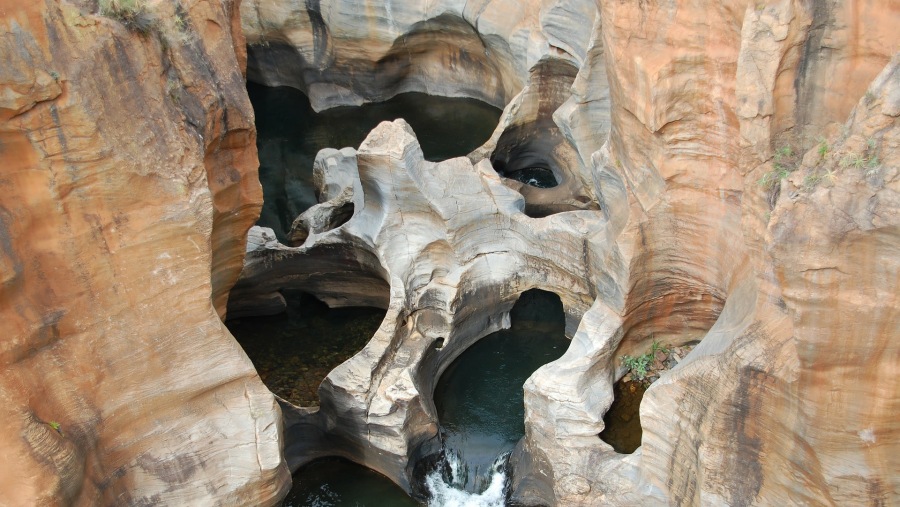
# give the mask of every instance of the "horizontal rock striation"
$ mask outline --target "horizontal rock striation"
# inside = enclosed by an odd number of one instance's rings
[[[318,0],[302,3],[277,0],[248,0],[242,4],[242,22],[249,46],[248,79],[269,86],[293,86],[307,93],[315,111],[341,105],[354,105],[385,100],[399,93],[415,91],[436,95],[475,98],[499,107],[508,103],[524,86],[530,69],[547,55],[579,62],[583,59],[596,9],[591,3],[577,0],[524,2],[510,0],[415,2],[322,2]]]
[[[566,308],[572,345],[563,357],[537,371],[525,385],[526,435],[514,454],[513,500],[528,505],[655,505],[892,502],[898,497],[892,457],[897,449],[896,392],[888,375],[897,369],[896,330],[896,62],[890,63],[897,37],[886,32],[899,14],[887,2],[733,3],[559,2],[542,10],[528,37],[503,37],[513,94],[504,94],[487,79],[483,99],[507,106],[492,140],[464,159],[424,166],[405,127],[395,124],[378,127],[358,152],[323,152],[318,162],[323,173],[349,176],[295,223],[295,248],[272,244],[247,256],[253,283],[239,284],[248,301],[277,301],[277,288],[291,284],[276,273],[299,269],[321,242],[353,245],[341,258],[355,286],[329,292],[323,280],[309,285],[325,299],[341,305],[337,291],[358,302],[389,287],[388,316],[368,347],[330,374],[322,386],[320,410],[289,409],[288,455],[293,465],[334,452],[377,468],[410,491],[415,464],[438,449],[430,390],[444,367],[469,344],[501,325],[515,295],[532,286],[559,293]],[[323,106],[377,100],[405,88],[453,94],[424,86],[406,70],[433,68],[426,57],[441,53],[424,44],[423,20],[442,19],[455,34],[451,17],[467,20],[489,47],[497,26],[515,26],[533,6],[512,9],[501,24],[489,21],[495,1],[457,9],[431,8],[397,24],[393,15],[423,8],[389,3],[353,15],[368,20],[344,29],[341,3],[306,8],[311,21],[319,14],[329,38],[308,37],[304,23],[272,23],[276,7],[262,3],[243,14],[261,56],[280,43],[301,56],[300,74],[284,77],[262,62],[258,80],[304,88]],[[638,355],[654,341],[700,344],[646,392],[641,412],[644,444],[632,455],[620,455],[598,438],[624,355]],[[590,42],[521,51],[523,39],[551,41],[548,19],[591,19]],[[401,77],[377,67],[401,39],[415,51]],[[551,171],[558,185],[543,190],[506,177],[533,166]],[[336,73],[345,54],[366,69],[358,83]],[[362,50],[333,35],[340,31],[371,42]],[[440,83],[456,90],[470,89],[446,75]],[[431,345],[441,337],[449,344],[437,352]],[[601,15],[576,18],[595,6]],[[313,59],[325,66],[309,73]]]
[[[515,495],[523,502],[568,505],[818,504],[895,501],[897,488],[886,453],[896,448],[897,424],[883,416],[895,405],[896,391],[883,375],[897,368],[894,288],[897,250],[896,157],[896,69],[882,43],[841,31],[842,24],[882,13],[896,22],[896,10],[872,4],[852,14],[837,4],[809,6],[788,2],[772,5],[716,4],[667,8],[615,3],[602,4],[603,34],[612,107],[612,129],[608,146],[594,156],[600,197],[617,175],[625,185],[629,212],[617,241],[631,264],[624,312],[600,300],[587,312],[566,356],[538,371],[526,385],[527,435],[522,447]],[[703,340],[681,364],[650,387],[641,406],[642,447],[632,455],[619,455],[593,438],[612,397],[611,382],[622,374],[618,356],[648,348],[648,337],[676,343],[692,337]],[[830,79],[816,74],[823,68],[860,68],[861,72]],[[819,46],[824,31],[847,42],[835,52]],[[857,44],[882,49],[850,57]],[[823,127],[828,122],[842,121],[851,116],[841,128]]]
[[[0,267],[0,462],[0,505],[189,504],[262,505],[275,503],[289,484],[288,470],[281,456],[281,416],[274,399],[221,321],[228,292],[241,270],[245,235],[259,211],[262,195],[255,174],[255,128],[241,70],[244,43],[235,2],[155,2],[133,12],[111,9],[98,14],[96,2],[0,2],[0,41]]]

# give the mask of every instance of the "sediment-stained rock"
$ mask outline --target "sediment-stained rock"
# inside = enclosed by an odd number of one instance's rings
[[[220,320],[228,291],[240,272],[246,232],[259,212],[261,193],[255,174],[255,130],[238,59],[243,50],[236,2],[153,2],[135,15],[121,11],[97,12],[97,2],[0,2],[0,41],[0,227],[0,462],[0,505],[178,504],[272,504],[290,483],[280,448],[281,416],[274,400]]]
[[[631,259],[629,300],[646,301],[620,312],[598,300],[584,318],[567,355],[537,372],[526,385],[526,436],[519,453],[524,466],[514,486],[520,501],[566,505],[627,505],[891,503],[898,496],[893,464],[885,457],[897,448],[897,425],[882,415],[896,409],[896,390],[884,376],[897,368],[895,309],[897,260],[896,155],[889,146],[896,146],[896,62],[888,66],[864,94],[872,72],[836,80],[816,79],[814,86],[795,76],[810,72],[801,63],[822,51],[814,43],[816,30],[835,31],[844,8],[829,4],[831,28],[809,21],[822,14],[806,12],[802,4],[784,3],[747,7],[725,4],[668,10],[621,3],[603,3],[602,17],[613,110],[609,151],[596,154],[595,174],[621,177],[632,210],[618,241],[624,252],[642,252]],[[632,455],[619,455],[591,438],[612,398],[611,382],[621,374],[620,354],[638,350],[641,336],[660,338],[673,327],[703,340],[684,361],[648,389],[641,408],[643,446]],[[845,127],[821,129],[822,139],[808,139],[808,129],[841,120],[847,108],[788,101],[790,97],[833,96],[853,89],[859,103]],[[863,70],[886,60],[876,50],[854,63]],[[683,297],[692,291],[711,296],[713,305],[700,313],[703,297]],[[716,320],[708,333],[684,327]],[[661,298],[653,292],[675,287],[676,295]],[[872,4],[872,8],[897,18],[892,9]],[[641,244],[628,247],[629,236],[639,238]],[[838,50],[834,62],[850,57]]]
[[[589,165],[580,157],[572,138],[564,134],[568,126],[566,119],[557,120],[554,114],[572,96],[571,89],[578,69],[570,62],[554,58],[547,58],[538,62],[531,70],[527,86],[507,106],[493,137],[467,157],[474,162],[489,158],[494,169],[503,177],[504,183],[521,194],[525,200],[525,213],[537,218],[560,212],[599,208],[595,200]],[[594,132],[599,138],[607,133],[608,129]],[[552,186],[538,180],[552,180]]]

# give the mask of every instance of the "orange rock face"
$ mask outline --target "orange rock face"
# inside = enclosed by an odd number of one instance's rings
[[[544,219],[545,229],[510,211],[528,232],[563,231],[542,236],[568,262],[564,277],[527,273],[541,262],[500,260],[488,267],[497,301],[505,304],[527,285],[556,289],[580,323],[566,356],[536,372],[525,385],[526,435],[512,487],[520,499],[555,505],[891,505],[898,499],[900,323],[900,55],[900,7],[892,1],[579,1],[434,3],[366,2],[366,10],[339,10],[329,1],[294,19],[295,3],[258,0],[249,11],[262,54],[270,49],[265,35],[335,68],[306,87],[322,107],[343,103],[342,60],[324,60],[343,45],[378,65],[406,52],[410,69],[441,68],[458,54],[419,11],[456,12],[457,44],[489,57],[487,49],[509,50],[509,78],[481,88],[471,74],[459,80],[499,104],[512,99],[530,68],[549,53],[573,63],[538,119],[566,136],[580,188],[592,185],[600,211]],[[220,320],[243,262],[245,237],[261,205],[252,112],[244,87],[245,50],[236,0],[146,1],[137,11],[101,9],[93,0],[0,1],[0,410],[0,505],[173,504],[272,505],[287,488],[280,409]],[[317,423],[355,443],[355,456],[406,486],[413,444],[437,445],[438,428],[427,411],[431,384],[415,385],[409,357],[424,358],[439,334],[445,353],[502,321],[485,314],[459,330],[432,315],[433,301],[422,296],[423,311],[407,327],[402,297],[368,348],[328,377]],[[624,355],[641,353],[656,339],[674,345],[702,340],[687,357],[648,388],[641,405],[642,445],[633,455],[620,456],[598,438]],[[361,165],[373,181],[429,181],[405,166],[385,171],[413,141],[398,123],[396,144],[375,137]],[[446,268],[443,251],[410,260],[391,246],[383,248],[398,273],[430,272],[431,276],[397,278],[465,288],[463,274],[450,285],[433,273]],[[371,28],[380,44],[351,44],[318,26],[326,19],[339,29]],[[496,181],[488,165],[457,159],[476,197],[480,181]],[[599,8],[587,52],[575,47],[587,25],[575,30],[567,17],[592,13]],[[429,56],[415,60],[408,50],[391,53],[395,41],[413,42]],[[299,440],[334,445],[303,421]],[[503,255],[541,247],[537,240],[485,253]],[[427,75],[413,73],[410,88],[434,92]],[[400,89],[349,97],[349,104],[377,100]],[[395,354],[396,336],[412,336],[411,347]],[[433,184],[429,205],[452,195]],[[497,183],[497,194],[516,204],[518,194]],[[334,451],[313,446],[304,459]],[[443,231],[437,221],[418,230]],[[357,263],[378,272],[380,262]]]
[[[568,428],[569,437],[541,444],[547,425],[539,414],[526,441],[541,466],[553,462],[553,501],[569,505],[812,505],[889,504],[897,502],[898,398],[896,375],[900,368],[898,277],[900,207],[897,151],[900,86],[896,27],[900,16],[895,2],[602,2],[603,34],[612,107],[609,161],[597,168],[618,175],[626,182],[629,216],[617,245],[631,259],[626,307],[620,315],[585,316],[576,339],[617,346],[616,357],[647,349],[650,337],[677,342],[692,337],[702,340],[684,362],[648,389],[641,404],[642,446],[633,456],[617,455]],[[526,387],[526,408],[531,391],[537,404],[560,399],[541,395],[546,383]],[[599,472],[584,469],[589,461]]]
[[[261,207],[252,112],[237,58],[243,47],[236,2],[150,2],[139,24],[127,25],[114,14],[101,15],[90,2],[23,2],[3,0],[0,36],[0,226],[0,458],[0,504],[16,505],[168,503],[190,505],[217,501],[237,505],[273,503],[290,479],[280,453],[280,412],[244,354],[221,323],[225,300],[241,268],[245,235]]]

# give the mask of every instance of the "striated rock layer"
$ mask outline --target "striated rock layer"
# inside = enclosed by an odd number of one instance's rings
[[[881,2],[848,8],[830,3],[781,2],[773,5],[732,3],[655,6],[606,2],[601,5],[613,126],[607,148],[595,155],[595,173],[624,179],[630,212],[618,242],[630,264],[628,297],[623,311],[598,299],[584,318],[567,355],[536,373],[526,386],[527,429],[516,493],[523,501],[578,505],[806,504],[893,503],[898,497],[895,456],[899,428],[889,414],[897,410],[897,387],[889,378],[898,368],[896,298],[898,251],[896,124],[899,79],[888,40],[877,34],[899,18],[896,8]],[[648,389],[641,407],[642,445],[632,456],[621,456],[593,439],[611,399],[610,382],[621,373],[617,356],[646,349],[651,337],[669,342],[703,339],[683,363]],[[845,31],[847,24],[878,17],[869,33]],[[857,69],[834,79],[822,73],[826,69]],[[832,52],[821,39],[827,33],[839,49]],[[823,127],[828,122],[843,121],[842,128]],[[853,53],[860,45],[871,49],[864,54]]]
[[[242,4],[242,22],[249,46],[248,79],[269,86],[292,86],[307,92],[314,109],[320,110],[340,105],[352,105],[385,100],[399,93],[413,91],[437,95],[475,98],[502,108],[521,90],[533,66],[547,55],[579,62],[583,59],[596,9],[592,3],[580,0],[484,0],[395,1],[385,2],[249,0]]]
[[[127,11],[97,11],[97,1],[0,2],[0,24],[0,268],[0,463],[0,505],[128,505],[273,504],[290,483],[281,452],[281,414],[271,393],[263,386],[248,359],[221,323],[228,292],[240,272],[246,232],[258,214],[262,197],[256,176],[255,129],[241,71],[244,54],[236,1],[153,2],[133,16]]]
[[[285,492],[291,470],[319,456],[342,455],[380,471],[412,493],[422,495],[416,478],[441,450],[432,392],[441,371],[478,338],[508,325],[508,312],[520,293],[533,287],[556,292],[564,303],[571,346],[560,359],[539,369],[525,384],[526,434],[513,455],[512,500],[526,505],[897,504],[898,429],[900,191],[900,56],[896,56],[900,11],[892,0],[852,1],[595,2],[590,0],[382,2],[248,0],[239,10],[235,2],[151,1],[134,13],[79,0],[26,4],[0,0],[5,31],[0,36],[0,187],[1,455],[9,470],[0,477],[0,504],[272,504]],[[249,79],[306,90],[316,109],[375,101],[406,91],[477,98],[506,109],[492,139],[467,157],[426,163],[413,133],[403,120],[379,125],[358,149],[324,150],[314,167],[320,203],[296,219],[286,246],[262,228],[251,229],[241,278],[237,279],[246,233],[260,206],[251,109],[242,85],[243,45],[238,19],[249,40]],[[281,403],[282,412],[220,320],[227,313],[252,316],[281,310],[283,288],[303,288],[334,306],[364,304],[388,308],[384,323],[363,350],[327,375],[317,410]],[[624,355],[643,352],[655,340],[677,345],[700,341],[691,353],[647,390],[641,407],[642,447],[622,456],[598,438]],[[542,189],[516,181],[516,173],[535,167],[551,172],[558,185]]]
[[[321,107],[374,100],[408,89],[472,96],[507,106],[493,139],[466,159],[426,165],[404,124],[383,124],[358,151],[320,153],[316,170],[340,183],[295,223],[294,248],[263,240],[248,254],[244,276],[231,299],[249,313],[271,310],[281,287],[304,286],[332,304],[375,303],[388,306],[388,316],[369,346],[326,378],[318,412],[288,406],[287,456],[293,466],[325,454],[341,454],[380,470],[410,491],[417,462],[438,449],[431,390],[442,369],[468,345],[500,325],[520,290],[536,287],[557,292],[565,304],[572,344],[564,357],[538,370],[525,385],[526,435],[514,455],[513,500],[530,505],[844,504],[897,502],[897,412],[898,330],[897,100],[896,26],[900,13],[892,2],[558,2],[534,19],[529,6],[509,10],[502,24],[487,22],[493,1],[462,9],[396,1],[354,10],[347,2],[306,3],[306,12],[288,14],[280,3],[259,1],[243,15],[255,53],[253,79],[304,88]],[[686,359],[647,390],[642,407],[643,446],[632,455],[619,455],[598,438],[624,355],[641,353],[655,340],[677,345],[700,341]],[[463,17],[489,46],[498,26],[515,26],[531,35],[500,38],[515,57],[506,61],[508,90],[487,79],[481,96],[447,62],[439,89],[421,85],[425,78],[410,69],[441,69],[436,55],[471,50],[468,37],[450,36],[441,52],[431,46],[439,32],[464,33],[449,17]],[[538,52],[520,51],[520,40],[549,40],[543,16],[550,11],[568,17],[574,35],[590,32],[590,40],[559,51],[538,44]],[[489,164],[504,175],[540,163],[561,183],[548,190],[497,177]],[[412,50],[401,73],[392,71],[398,46]],[[325,274],[337,274],[338,288],[327,284]]]

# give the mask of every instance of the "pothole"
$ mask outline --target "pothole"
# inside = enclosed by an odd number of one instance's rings
[[[500,493],[492,490],[505,482],[505,457],[525,434],[523,385],[536,369],[559,358],[567,349],[569,342],[565,335],[565,316],[560,298],[556,294],[533,289],[522,294],[511,312],[511,328],[488,335],[465,350],[441,375],[434,392],[434,398],[441,429],[445,460],[425,481],[431,494],[439,499],[464,498],[474,501],[477,495]]]
[[[546,168],[540,167],[527,167],[514,172],[501,174],[505,177],[516,180],[531,186],[538,188],[551,188],[556,187],[558,183],[552,171]]]
[[[293,476],[293,486],[283,503],[283,507],[337,506],[373,506],[414,507],[420,505],[400,488],[384,476],[368,468],[345,459],[333,457],[319,459],[300,468]]]
[[[288,244],[291,225],[300,214],[318,203],[313,180],[313,166],[317,153],[324,148],[358,147],[372,129],[383,121],[403,118],[413,127],[427,160],[438,161],[466,155],[489,139],[502,113],[499,109],[474,99],[440,97],[417,93],[404,93],[384,102],[354,107],[340,107],[316,113],[303,93],[291,87],[269,87],[248,83],[247,88],[256,115],[257,143],[260,162],[259,177],[263,187],[264,203],[257,225],[272,228],[281,243]]]
[[[331,308],[310,295],[297,291],[283,292],[287,305],[286,312],[274,316],[246,317],[228,320],[226,325],[250,358],[265,385],[275,394],[297,406],[318,406],[318,386],[331,370],[360,351],[378,329],[386,314],[385,310],[365,307]]]
[[[614,400],[604,417],[605,429],[598,435],[602,440],[613,447],[616,452],[622,454],[631,454],[641,445],[642,433],[639,411],[643,396],[650,385],[683,360],[695,346],[696,342],[680,346],[673,347],[654,341],[649,350],[643,354],[636,356],[623,356],[622,365],[628,368],[628,372],[614,385]]]

